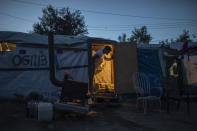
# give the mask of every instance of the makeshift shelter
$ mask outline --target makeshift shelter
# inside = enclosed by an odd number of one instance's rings
[[[197,83],[197,73],[195,69],[195,64],[196,58],[195,60],[197,53],[197,43],[189,42],[191,43],[178,42],[176,43],[170,43],[170,45],[168,46],[162,47],[163,56],[164,64],[165,62],[164,67],[163,67],[166,73],[166,76],[167,78],[170,72],[170,68],[173,63],[174,60],[176,59],[178,63],[178,64],[183,72],[182,71],[185,82],[186,83],[191,84],[189,85],[194,84],[194,85]],[[195,80],[196,82],[194,82]]]
[[[55,60],[56,70],[56,78],[63,81],[63,79],[66,71],[71,77],[71,81],[79,82],[88,84],[88,88],[87,92],[95,93],[95,88],[99,88],[99,92],[111,92],[115,95],[127,92],[132,92],[132,83],[130,79],[127,78],[131,78],[132,72],[137,71],[137,54],[135,45],[127,44],[118,44],[114,41],[100,38],[96,38],[84,36],[76,36],[54,35]],[[32,34],[16,32],[2,31],[0,33],[0,84],[1,82],[0,91],[0,98],[14,98],[21,95],[26,96],[32,92],[36,92],[43,96],[47,99],[58,99],[61,91],[61,89],[52,84],[49,77],[49,64],[48,41],[48,36],[36,34]],[[104,66],[102,71],[96,74],[94,78],[91,75],[91,58],[95,51],[102,49],[107,45],[112,48],[112,52],[109,55],[113,56],[113,60],[109,62],[104,61]],[[95,77],[95,83],[92,82]]]
[[[170,44],[170,48],[176,52],[178,52],[178,57],[182,65],[184,83],[190,86],[191,90],[191,93],[197,93],[197,43],[193,42],[188,42],[190,43],[184,42],[181,42],[177,43],[172,43]]]
[[[195,68],[195,56],[194,56],[197,52],[196,48],[197,46],[195,43],[180,42],[176,43],[171,43],[168,45],[162,48],[163,52],[163,57],[165,62],[164,67],[166,74],[164,83],[165,93],[167,105],[167,110],[169,113],[170,109],[170,99],[177,102],[177,108],[178,110],[182,102],[187,102],[187,112],[189,115],[190,111],[190,100],[197,97],[196,96],[197,90],[196,85],[197,79],[197,71]]]
[[[139,44],[137,45],[138,51],[138,59],[139,71],[142,72],[143,72],[148,75],[151,80],[151,85],[154,86],[162,86],[162,79],[166,77],[168,77],[170,68],[173,63],[174,59],[177,59],[179,62],[179,66],[181,63],[181,61],[184,65],[180,68],[184,67],[186,69],[180,69],[186,71],[188,67],[186,67],[186,61],[191,63],[187,65],[190,65],[193,71],[189,71],[190,73],[190,78],[186,78],[190,81],[187,82],[193,81],[193,85],[194,84],[194,80],[197,80],[196,78],[195,63],[195,58],[197,54],[197,48],[196,50],[197,44],[195,43],[188,43],[188,52],[182,53],[181,53],[183,48],[184,42],[179,42],[177,43],[171,43],[170,45],[152,44]],[[181,75],[185,75],[187,74],[183,74]],[[190,49],[190,54],[189,52]]]

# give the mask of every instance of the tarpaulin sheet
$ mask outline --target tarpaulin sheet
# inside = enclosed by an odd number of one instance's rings
[[[189,85],[197,86],[197,56],[190,56],[188,61],[188,59],[184,59],[183,61],[184,67],[186,70],[186,75],[187,81]]]
[[[153,87],[162,87],[162,78],[161,80],[162,75],[162,71],[159,58],[158,51],[159,50],[147,49],[139,49],[138,47],[138,66],[139,72],[143,72],[144,73],[149,77],[150,81],[150,86]]]
[[[58,98],[59,92],[59,88],[52,84],[50,80],[49,69],[49,54],[47,48],[36,48],[17,46],[16,50],[8,52],[0,52],[0,70],[1,68],[0,75],[0,98],[14,98],[16,94],[26,96],[30,94],[31,92],[35,92],[41,95],[47,99],[54,99]],[[82,67],[88,64],[88,55],[87,51],[82,51],[66,50],[62,50],[61,54],[55,51],[55,55],[57,60],[60,67],[57,69],[56,76],[58,80],[63,81],[65,69],[69,73],[73,80],[74,81],[88,83],[88,67]],[[82,66],[81,68],[77,68],[61,69],[59,68],[70,67],[74,66]],[[11,71],[2,70],[4,69],[10,70]],[[16,69],[12,72],[11,69]],[[27,68],[29,70],[23,70]]]

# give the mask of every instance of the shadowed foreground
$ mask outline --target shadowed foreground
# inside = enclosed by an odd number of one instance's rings
[[[32,131],[36,130],[39,131],[56,130],[61,131],[70,130],[74,131],[87,130],[93,131],[96,130],[105,130],[109,131],[114,130],[114,131],[125,130],[136,130],[145,131],[150,130],[148,131],[161,130],[176,130],[183,131],[188,130],[192,131],[197,129],[197,103],[191,103],[191,116],[188,117],[186,110],[186,105],[182,104],[181,109],[178,111],[172,110],[171,114],[167,114],[164,110],[160,113],[157,109],[153,110],[149,110],[145,116],[142,111],[137,111],[135,107],[135,102],[126,102],[121,104],[121,106],[98,105],[98,106],[93,108],[93,110],[86,116],[79,116],[75,114],[68,114],[64,115],[56,114],[56,120],[49,122],[42,122],[32,119],[26,118],[25,106],[24,103],[16,102],[0,101],[0,127],[1,131],[9,131],[16,130],[25,131],[27,130]]]

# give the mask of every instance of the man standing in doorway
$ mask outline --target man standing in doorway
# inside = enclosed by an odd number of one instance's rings
[[[103,59],[108,61],[114,59],[112,57],[110,58],[106,58],[105,54],[108,55],[111,51],[111,47],[109,46],[105,46],[105,48],[96,52],[96,54],[92,57],[93,71],[93,76],[94,76],[96,69],[100,67],[103,62]]]

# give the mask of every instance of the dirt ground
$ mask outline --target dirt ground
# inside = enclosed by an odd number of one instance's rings
[[[164,109],[160,112],[157,108],[153,109],[153,107],[149,107],[150,110],[145,115],[142,110],[136,110],[135,102],[124,102],[119,105],[114,106],[110,106],[106,104],[102,104],[98,105],[92,109],[88,115],[84,116],[80,116],[73,114],[68,114],[62,115],[54,120],[50,122],[41,122],[34,119],[26,118],[25,104],[20,102],[2,101],[1,99],[0,104],[0,131],[53,131],[51,130],[58,131],[101,131],[99,130],[106,131],[132,131],[130,130],[137,131],[167,131],[165,130],[172,131],[176,130],[181,131],[197,131],[197,103],[193,102],[191,106],[191,114],[189,117],[186,112],[186,105],[182,104],[179,111],[172,110],[172,111],[169,115]]]

